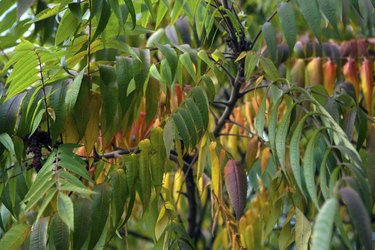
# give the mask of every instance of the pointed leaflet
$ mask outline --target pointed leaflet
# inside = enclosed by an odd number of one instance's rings
[[[151,195],[151,179],[150,166],[151,144],[149,139],[145,139],[140,142],[138,146],[140,150],[139,159],[139,169],[140,191],[140,197],[142,201],[143,209],[143,213],[144,213],[148,206],[150,201]]]
[[[345,187],[340,189],[339,194],[343,202],[346,206],[348,210],[349,214],[355,230],[361,242],[364,247],[364,249],[369,250],[373,249],[372,246],[372,230],[369,215],[360,197],[355,190],[349,187]]]
[[[293,174],[297,184],[297,185],[305,198],[305,196],[304,191],[302,187],[301,175],[300,156],[300,142],[302,133],[306,119],[311,116],[317,114],[316,112],[312,112],[307,114],[299,121],[297,126],[294,130],[290,143],[290,151],[289,149],[290,157],[290,161]]]
[[[216,149],[217,145],[216,141],[212,141],[209,146],[209,150],[211,161],[212,168],[211,169],[211,184],[213,193],[220,199],[221,195],[221,190],[222,176],[220,166],[219,158],[216,152]]]
[[[193,80],[194,81],[196,80],[195,73],[195,68],[190,56],[189,53],[185,53],[181,55],[180,54],[179,61],[187,71]]]
[[[92,38],[91,37],[92,41],[95,41],[96,37],[100,35],[104,30],[107,26],[109,19],[111,15],[111,10],[109,4],[108,5],[107,1],[103,1],[101,8],[101,15],[100,13],[98,24],[94,34]],[[98,15],[97,16],[98,18]]]
[[[0,133],[0,144],[2,144],[11,154],[15,155],[15,151],[13,142],[11,137],[6,133],[2,133],[1,135]]]
[[[317,217],[315,225],[313,229],[312,239],[311,250],[329,250],[331,245],[330,243],[332,235],[333,225],[335,214],[338,208],[338,201],[334,198],[329,198],[324,204],[320,210]]]
[[[81,87],[82,80],[85,69],[85,67],[75,78],[73,82],[70,86],[70,87],[66,93],[65,106],[66,104],[66,112],[69,114],[73,109],[76,103]]]
[[[283,171],[286,173],[285,161],[286,143],[286,139],[290,126],[290,119],[292,112],[294,109],[294,107],[299,103],[295,103],[291,105],[290,106],[283,117],[281,122],[276,132],[276,141],[275,139],[277,156],[278,158]]]
[[[164,168],[166,160],[166,153],[163,138],[163,129],[159,127],[155,128],[153,128],[150,133],[150,139],[152,148],[151,165],[151,172],[152,182],[156,189],[159,189],[162,185],[163,179],[163,175],[165,170]]]
[[[35,222],[31,229],[29,250],[30,249],[46,249],[47,241],[47,235],[48,229],[49,217],[45,217]]]
[[[60,160],[57,164],[62,167],[75,173],[90,181],[91,179],[89,175],[87,170],[84,167],[86,163],[78,156],[76,155],[72,152],[60,146],[59,150],[58,151],[58,156]]]
[[[249,81],[258,63],[259,59],[259,55],[251,51],[249,51],[246,56],[245,63],[245,73],[246,81]]]
[[[318,0],[297,0],[298,3],[302,13],[307,23],[310,27],[317,38],[320,39],[320,34],[321,28],[320,30],[321,17],[319,7],[317,1]]]
[[[185,150],[189,150],[190,135],[187,126],[184,121],[180,113],[176,112],[178,113],[173,113],[172,116],[173,121],[177,129],[178,133],[184,144],[184,148]]]
[[[246,175],[243,169],[236,160],[229,160],[226,165],[224,171],[225,184],[234,208],[237,220],[239,219],[242,214],[244,207],[245,209],[246,202],[247,186],[247,182]]]
[[[262,57],[260,57],[260,62],[266,75],[270,80],[275,81],[279,79],[280,79],[279,73],[276,67],[272,61],[268,58]]]
[[[111,207],[112,213],[112,219],[113,225],[117,230],[117,226],[120,221],[122,215],[124,211],[125,205],[126,200],[128,196],[128,188],[127,186],[125,173],[123,169],[118,169],[113,171],[111,175],[112,185],[112,203]]]
[[[91,222],[92,220],[91,229],[91,233],[88,248],[92,250],[100,238],[104,229],[107,219],[109,215],[109,211],[111,195],[111,189],[108,183],[104,182],[104,183],[98,185],[94,188],[94,192],[97,192],[93,196],[93,200],[91,206]]]
[[[197,105],[201,115],[202,119],[203,119],[204,129],[207,129],[208,125],[208,121],[209,119],[208,115],[209,111],[208,100],[203,88],[201,87],[196,87],[191,90],[191,96],[194,100]]]
[[[105,126],[104,130],[106,131],[112,128],[116,124],[114,124],[117,111],[118,99],[119,94],[118,91],[118,87],[116,79],[116,73],[113,67],[105,65],[101,65],[99,68],[101,81],[100,82],[100,87],[102,95],[102,102],[104,114],[105,120]]]
[[[303,250],[308,250],[309,245],[309,241],[312,230],[312,226],[309,221],[304,215],[297,207],[296,210],[296,222],[295,233],[296,249]]]
[[[337,27],[337,11],[339,7],[336,0],[318,0],[319,5],[320,9],[326,17],[336,31],[338,30]]]
[[[91,226],[91,211],[90,200],[83,198],[78,198],[74,200],[74,229],[75,229],[73,233],[73,249],[81,249],[85,242],[89,234]]]
[[[0,120],[3,121],[8,121],[6,122],[1,122],[0,125],[0,133],[4,132],[9,134],[13,134],[16,121],[21,104],[21,103],[24,98],[26,94],[27,93],[23,93],[15,96],[6,101],[1,103],[0,108]]]
[[[261,103],[259,107],[258,111],[256,115],[256,129],[259,137],[264,139],[264,130],[266,115],[266,103],[267,97],[268,96],[264,95]]]
[[[313,202],[318,209],[319,205],[317,196],[317,192],[315,182],[315,174],[314,169],[315,171],[314,160],[315,144],[321,131],[327,128],[323,127],[315,130],[310,140],[307,145],[304,157],[304,175],[306,183],[307,190]]]
[[[188,129],[190,136],[190,143],[192,147],[196,147],[195,146],[197,142],[197,132],[195,124],[193,119],[188,111],[184,108],[179,108],[178,111],[181,115]]]
[[[55,214],[52,219],[52,220],[49,231],[49,244],[54,245],[55,249],[69,249],[69,238],[70,238],[69,234],[69,230],[65,223],[63,221],[58,215],[59,214]]]
[[[55,41],[55,46],[59,45],[69,38],[76,30],[76,29],[80,23],[78,19],[73,15],[69,9],[67,9],[62,18],[56,32]]]
[[[199,109],[196,104],[191,98],[187,98],[184,103],[185,107],[188,111],[192,117],[194,121],[194,123],[197,129],[199,136],[202,136],[204,131],[206,130],[205,126],[204,125],[203,119]]]
[[[16,250],[20,248],[29,235],[31,227],[29,225],[23,224],[17,224],[13,226],[12,227],[12,228],[3,235],[0,241],[0,249],[3,249]]]
[[[55,120],[50,119],[50,128],[52,143],[52,145],[54,145],[59,135],[62,131],[64,128],[66,118],[67,114],[67,106],[65,101],[67,97],[66,98],[67,90],[69,84],[67,84],[69,80],[61,80],[54,84],[53,84],[51,92],[52,93],[50,97],[50,108],[52,108],[55,114]]]
[[[276,58],[277,45],[275,29],[274,29],[273,25],[269,22],[265,22],[267,23],[263,24],[262,29],[263,36],[265,39],[267,46],[268,50],[270,53],[273,60],[274,62]]]
[[[125,2],[127,9],[130,13],[132,21],[132,25],[133,29],[135,28],[136,24],[136,16],[135,9],[133,3],[133,1],[131,0],[125,0]]]
[[[71,231],[74,231],[74,213],[73,204],[69,196],[65,195],[64,193],[60,192],[58,195],[57,203],[57,207],[58,213],[60,217],[68,227]]]
[[[296,40],[297,32],[297,26],[296,19],[292,4],[288,2],[286,3],[282,2],[279,6],[277,11],[283,33],[288,45],[289,49],[289,51],[293,51]]]

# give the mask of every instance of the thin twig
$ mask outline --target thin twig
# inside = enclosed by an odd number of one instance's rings
[[[39,67],[39,71],[41,80],[43,96],[43,100],[45,108],[45,112],[47,127],[48,134],[50,137],[50,130],[49,117],[48,110],[47,97],[45,89],[44,77],[43,75],[42,64],[40,56],[37,50],[35,48],[34,51],[37,56]]]

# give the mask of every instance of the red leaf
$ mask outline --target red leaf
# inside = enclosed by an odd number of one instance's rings
[[[242,214],[244,207],[245,209],[246,202],[247,184],[247,180],[246,175],[243,169],[238,163],[238,161],[233,160],[229,160],[226,165],[225,170],[225,182],[228,193],[235,211],[236,217],[238,220]]]

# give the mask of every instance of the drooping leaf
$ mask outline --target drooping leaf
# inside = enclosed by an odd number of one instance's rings
[[[74,200],[74,222],[73,243],[73,249],[81,249],[87,239],[88,236],[90,231],[91,223],[91,217],[90,217],[92,210],[91,212],[90,200],[82,198],[79,198]]]
[[[272,61],[268,58],[262,57],[260,57],[260,62],[266,75],[270,80],[275,81],[280,78],[278,71],[276,67]]]
[[[246,56],[245,63],[245,73],[246,81],[249,81],[258,63],[259,59],[259,55],[250,51],[249,51]]]
[[[35,249],[39,250],[46,249],[47,241],[48,229],[49,217],[44,217],[39,220],[33,225],[31,229],[30,240],[30,249]]]
[[[207,129],[208,125],[208,111],[209,113],[208,104],[208,100],[203,88],[199,87],[196,87],[191,90],[191,95],[197,105],[203,120],[204,128]]]
[[[337,27],[337,12],[338,6],[339,6],[335,0],[318,0],[319,5],[320,9],[326,17],[336,31],[338,30]]]
[[[246,175],[244,171],[237,161],[233,160],[229,160],[226,165],[224,171],[225,182],[228,193],[233,205],[237,219],[241,217],[244,207],[245,209],[246,202],[247,184]]]
[[[349,187],[344,187],[339,190],[339,194],[342,200],[346,206],[348,210],[350,217],[356,232],[361,242],[364,247],[364,249],[369,250],[373,249],[372,246],[372,232],[370,219],[367,211],[360,197],[356,191]]]
[[[0,134],[0,142],[11,154],[15,155],[15,150],[14,145],[12,139],[9,135],[10,134],[5,133],[1,133],[3,134]]]
[[[108,183],[106,182],[96,186],[94,189],[95,194],[93,196],[93,200],[91,206],[91,231],[89,245],[89,249],[93,249],[96,244],[99,240],[105,228],[105,225],[108,218],[111,198],[111,189]]]
[[[308,250],[309,246],[309,241],[312,231],[312,226],[309,221],[305,216],[302,211],[300,211],[297,207],[296,212],[296,225],[295,232],[296,248],[299,249],[304,250]]]
[[[272,23],[268,22],[266,22],[262,27],[262,32],[266,42],[268,50],[270,53],[273,60],[274,62],[276,59],[277,46],[276,37],[276,33]]]
[[[312,30],[315,36],[319,39],[320,39],[320,35],[321,31],[320,26],[321,21],[321,17],[319,7],[317,0],[309,0],[311,1],[303,0],[297,0],[298,3],[302,13],[307,23]]]
[[[70,87],[67,91],[66,96],[65,103],[68,115],[71,111],[72,111],[76,103],[81,87],[82,80],[85,69],[83,69],[75,78]]]
[[[23,224],[16,224],[8,231],[5,234],[1,239],[0,242],[0,249],[4,249],[15,250],[19,249],[27,238],[29,236],[31,228],[29,225]]]
[[[138,148],[139,146],[140,151],[139,162],[139,168],[140,190],[140,197],[142,201],[143,206],[143,210],[144,212],[147,208],[149,204],[151,196],[151,179],[150,166],[151,162],[150,161],[151,149],[151,144],[149,139],[145,139],[140,142]]]
[[[338,205],[337,199],[333,198],[329,198],[324,204],[320,210],[317,217],[313,230],[311,248],[313,250],[326,250],[330,249],[333,226],[333,224]]]
[[[49,242],[51,245],[51,242],[56,249],[69,249],[69,239],[70,235],[68,226],[64,223],[64,221],[57,215],[59,214],[55,214],[52,219],[52,221],[50,227]]]
[[[278,12],[278,16],[280,20],[282,30],[290,51],[292,51],[294,47],[296,41],[297,31],[297,25],[295,15],[292,4],[288,2],[286,3],[282,2],[279,6],[277,12]]]
[[[125,3],[128,11],[130,12],[132,21],[133,29],[135,28],[136,24],[136,16],[135,9],[133,3],[133,1],[129,0],[125,0]]]
[[[68,227],[71,231],[74,231],[74,214],[73,203],[70,198],[70,197],[60,192],[58,195],[57,203],[57,207],[58,213],[60,217]]]

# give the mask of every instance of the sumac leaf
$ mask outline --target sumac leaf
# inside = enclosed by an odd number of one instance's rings
[[[233,160],[229,160],[225,167],[225,182],[227,190],[236,214],[236,218],[239,219],[245,207],[246,203],[247,184],[246,175],[244,171],[237,161]]]
[[[355,190],[349,187],[345,187],[340,189],[339,194],[343,202],[346,206],[348,210],[352,222],[359,238],[364,247],[364,249],[369,250],[373,249],[372,246],[372,231],[369,216],[363,203],[360,197]]]

